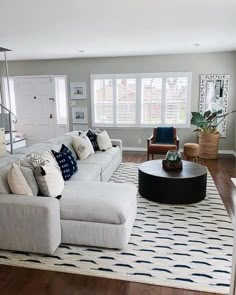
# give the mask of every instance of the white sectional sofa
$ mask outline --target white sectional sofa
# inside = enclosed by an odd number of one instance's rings
[[[30,165],[29,157],[32,152],[36,153],[40,153],[46,150],[59,150],[63,142],[76,156],[72,146],[72,137],[77,132],[72,132],[65,135],[40,144],[36,144],[20,150],[16,154],[0,160],[0,249],[14,250],[49,254],[53,253],[61,242],[72,244],[94,246],[112,248],[125,248],[128,242],[132,229],[136,214],[137,205],[136,200],[137,189],[133,184],[127,184],[109,183],[107,182],[121,162],[122,158],[122,142],[119,140],[112,140],[113,147],[105,152],[99,151],[82,161],[78,161],[78,171],[74,174],[70,180],[65,182],[65,187],[62,193],[62,198],[59,200],[47,197],[33,197],[11,194],[7,181],[7,175],[12,163],[17,163],[21,162],[22,165]]]

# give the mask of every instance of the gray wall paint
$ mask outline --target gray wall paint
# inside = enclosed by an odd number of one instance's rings
[[[191,111],[198,111],[199,95],[199,74],[231,74],[231,81],[228,106],[228,110],[232,110],[235,106],[235,97],[236,89],[234,89],[236,79],[235,60],[236,52],[222,52],[220,53],[190,54],[169,55],[147,56],[125,57],[103,58],[70,59],[58,60],[19,61],[9,62],[9,69],[10,75],[30,75],[65,74],[68,78],[68,93],[70,98],[70,90],[69,88],[70,82],[83,81],[87,82],[87,95],[88,99],[85,101],[76,101],[78,106],[87,106],[90,114],[90,74],[125,73],[158,72],[187,71],[192,72],[192,92]],[[108,130],[111,138],[121,138],[125,147],[146,147],[146,140],[150,135],[153,129],[147,128],[135,128],[127,130],[113,128]],[[227,150],[236,150],[235,127],[235,116],[230,116],[227,122],[227,137],[220,140],[220,149]],[[179,129],[178,132],[182,147],[184,142],[192,142],[197,140],[196,134],[192,132],[193,128],[187,129]],[[71,106],[70,109],[70,129],[72,129],[71,116]],[[142,144],[138,144],[138,137],[142,140]]]
[[[236,50],[234,53],[234,62],[235,60],[234,64],[235,76],[233,83],[234,83],[234,98],[233,96],[234,104],[234,110],[236,110]],[[235,119],[235,127],[234,131],[235,135],[235,157],[236,155],[236,114],[234,115]]]

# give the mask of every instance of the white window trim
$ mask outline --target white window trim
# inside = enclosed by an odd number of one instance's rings
[[[91,96],[91,122],[93,127],[105,127],[114,129],[127,128],[152,128],[157,126],[157,124],[150,124],[146,125],[141,123],[141,78],[162,78],[164,82],[167,78],[174,77],[179,77],[183,76],[188,78],[188,85],[187,94],[188,92],[187,106],[186,110],[187,110],[186,124],[177,124],[176,127],[180,129],[186,129],[190,128],[191,103],[192,87],[192,72],[163,72],[159,73],[134,73],[126,74],[122,73],[122,74],[90,74]],[[136,125],[121,124],[117,125],[115,116],[113,124],[95,124],[95,119],[94,96],[94,85],[93,81],[96,79],[109,79],[113,81],[114,87],[116,79],[136,79]],[[113,115],[117,116],[115,111],[116,105],[116,87],[113,88],[114,93],[113,98]],[[167,127],[173,126],[173,124],[159,124],[159,126]],[[162,107],[162,117],[164,114],[165,104],[163,102]],[[165,98],[165,87],[162,87],[164,96]],[[163,117],[162,120],[163,123]]]

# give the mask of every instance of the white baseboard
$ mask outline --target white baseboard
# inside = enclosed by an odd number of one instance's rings
[[[234,155],[236,158],[236,154],[235,151],[231,150],[219,150],[218,153],[221,154],[227,154]]]
[[[142,152],[140,151],[145,152],[147,151],[147,148],[141,147],[123,147],[121,148],[125,151],[135,151]]]
[[[147,150],[147,148],[143,147],[123,147],[123,150],[126,151],[142,152],[146,152]],[[221,154],[225,154],[234,155],[236,158],[236,152],[232,150],[219,150],[218,153]],[[181,147],[180,152],[183,152],[183,150]]]

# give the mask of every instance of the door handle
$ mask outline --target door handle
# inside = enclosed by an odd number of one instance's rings
[[[51,115],[50,113],[49,118],[52,119],[53,117],[52,113]]]

